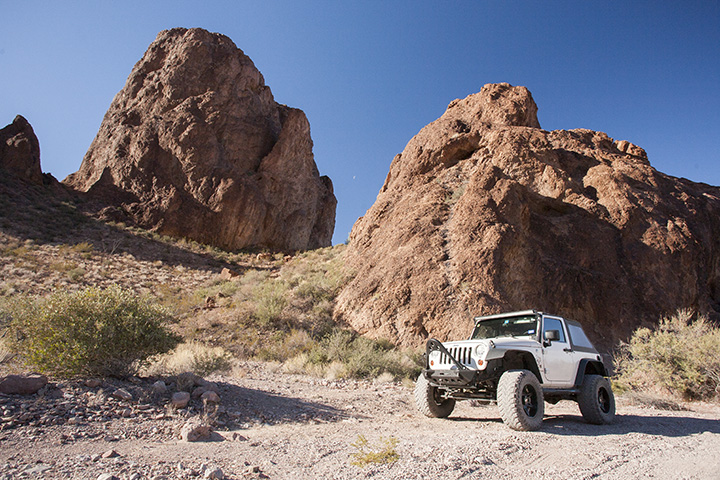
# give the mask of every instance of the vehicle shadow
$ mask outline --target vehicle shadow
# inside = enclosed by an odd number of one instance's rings
[[[556,435],[589,436],[620,435],[635,433],[671,437],[683,437],[707,432],[716,434],[720,434],[720,419],[713,419],[685,416],[681,414],[647,416],[632,414],[618,414],[610,425],[593,425],[586,422],[580,414],[545,414],[542,426],[539,431]],[[451,417],[447,420],[458,422],[483,422],[502,423],[499,413],[491,408],[482,409],[482,415]]]
[[[589,436],[618,435],[634,433],[671,437],[682,437],[706,432],[720,435],[720,420],[677,415],[667,416],[663,415],[657,416],[648,416],[629,414],[618,414],[612,423],[607,425],[593,425],[586,423],[580,415],[563,414],[546,416],[543,423],[542,431],[559,435],[578,435]]]

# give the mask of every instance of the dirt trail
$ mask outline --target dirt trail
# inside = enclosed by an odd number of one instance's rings
[[[176,418],[142,420],[142,429],[131,419],[116,418],[99,425],[86,425],[87,432],[99,428],[103,435],[73,438],[78,426],[25,427],[0,431],[0,479],[21,478],[49,478],[96,479],[105,472],[123,479],[150,479],[199,478],[219,466],[226,478],[327,479],[379,478],[386,479],[457,479],[464,478],[531,479],[624,479],[647,478],[680,479],[714,479],[720,470],[720,406],[695,405],[693,411],[668,411],[632,406],[619,399],[617,419],[612,425],[597,426],[584,423],[575,403],[567,402],[547,406],[543,428],[536,432],[514,432],[502,424],[496,407],[460,402],[450,419],[427,419],[416,414],[409,389],[397,384],[347,381],[331,382],[305,376],[280,374],[263,365],[249,364],[242,376],[211,378],[220,384],[222,401],[232,428],[225,430],[219,425],[213,442],[183,443],[170,435],[184,421]],[[397,462],[361,467],[352,464],[359,435],[367,438],[371,448],[378,450],[388,438],[397,439]],[[133,436],[126,432],[146,432]]]

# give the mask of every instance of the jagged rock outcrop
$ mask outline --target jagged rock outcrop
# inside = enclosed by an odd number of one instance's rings
[[[104,215],[126,217],[138,225],[169,235],[188,238],[229,249],[258,246],[282,250],[307,249],[330,245],[334,225],[336,202],[329,177],[320,177],[313,157],[309,123],[302,111],[277,104],[263,78],[252,62],[228,37],[200,29],[178,28],[161,32],[132,71],[123,89],[116,95],[78,171],[63,182],[112,207],[104,209]]]
[[[13,122],[0,130],[0,168],[29,183],[41,185],[44,181],[40,163],[40,149],[38,140],[30,123],[22,115],[17,115]]]
[[[660,316],[688,306],[717,318],[720,311],[720,188],[667,176],[652,168],[643,149],[625,141],[615,142],[604,133],[587,130],[545,131],[539,128],[533,96],[523,87],[500,84],[483,86],[481,92],[452,102],[440,118],[422,129],[395,158],[375,203],[354,226],[345,258],[356,277],[339,295],[335,315],[362,333],[412,346],[429,337],[462,339],[471,329],[470,316],[535,307],[582,321],[593,340],[607,348],[641,324],[656,321]]]

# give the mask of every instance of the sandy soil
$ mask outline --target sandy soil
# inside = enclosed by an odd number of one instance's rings
[[[531,479],[709,479],[720,478],[720,406],[694,403],[688,411],[668,411],[630,405],[620,397],[616,422],[605,426],[587,425],[574,402],[547,405],[544,426],[537,432],[514,432],[502,424],[496,407],[460,402],[450,419],[427,419],[415,412],[410,389],[395,383],[374,384],[370,382],[321,380],[306,376],[281,374],[262,364],[247,364],[245,370],[236,376],[210,378],[219,383],[224,411],[211,442],[186,443],[174,437],[187,415],[124,418],[120,415],[79,425],[24,426],[0,431],[0,479],[31,478],[97,479],[103,474],[111,474],[122,480],[193,478],[210,477],[213,470],[220,467],[225,478],[328,479],[378,478],[387,479],[455,479],[466,478]],[[360,435],[368,439],[370,450],[379,451],[387,439],[396,439],[397,462],[386,464],[353,465]],[[30,403],[27,397],[5,398],[6,405],[11,401]]]

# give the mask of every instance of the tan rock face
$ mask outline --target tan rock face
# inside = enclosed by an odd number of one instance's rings
[[[720,310],[720,189],[664,175],[651,167],[644,150],[625,141],[616,143],[604,133],[587,130],[545,131],[539,128],[534,100],[525,88],[501,84],[484,86],[480,93],[452,102],[442,117],[422,129],[395,158],[375,203],[354,226],[345,258],[357,276],[340,294],[335,314],[363,333],[412,346],[431,336],[443,339],[467,337],[471,329],[470,316],[533,308],[568,316],[583,322],[590,337],[606,349],[635,328],[681,308],[692,307],[717,318]]]
[[[116,208],[107,209],[106,215],[125,217],[142,226],[170,235],[184,237],[226,248],[261,246],[283,250],[306,249],[329,245],[334,227],[336,201],[329,177],[320,177],[313,158],[309,122],[302,111],[277,104],[253,62],[226,37],[199,29],[177,29],[161,32],[131,73],[124,88],[116,95],[78,172],[69,176],[64,182]]]
[[[22,115],[17,115],[13,122],[0,130],[0,168],[4,169],[19,178],[27,182],[40,185],[43,183],[43,175],[41,170],[39,142],[29,122]]]

